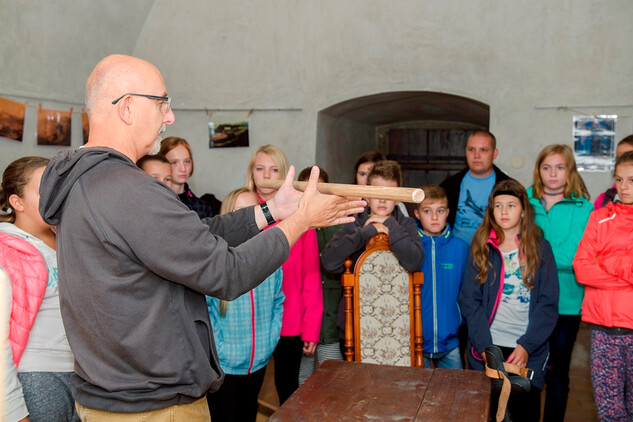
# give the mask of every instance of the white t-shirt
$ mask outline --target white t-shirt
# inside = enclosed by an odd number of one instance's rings
[[[529,319],[530,292],[522,281],[518,256],[518,248],[510,252],[502,252],[504,263],[504,282],[502,294],[495,317],[490,327],[493,344],[504,347],[515,348],[517,345],[517,340],[526,332]]]

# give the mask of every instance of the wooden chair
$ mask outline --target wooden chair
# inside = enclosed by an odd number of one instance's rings
[[[419,272],[410,273],[401,266],[389,247],[389,237],[384,234],[378,234],[368,242],[365,252],[358,258],[353,274],[350,270],[352,263],[351,259],[346,260],[345,265],[346,270],[342,277],[345,319],[345,359],[349,361],[404,366],[423,367],[423,350],[421,306],[421,287],[423,283],[423,274]]]

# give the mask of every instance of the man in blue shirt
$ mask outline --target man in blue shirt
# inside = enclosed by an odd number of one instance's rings
[[[456,211],[449,213],[448,222],[453,228],[453,234],[469,244],[476,230],[483,219],[483,213],[487,205],[489,195],[496,183],[510,178],[492,163],[499,153],[496,147],[496,139],[490,131],[479,130],[472,133],[467,140],[466,149],[467,168],[445,179],[440,185],[446,190],[448,199],[448,208]]]

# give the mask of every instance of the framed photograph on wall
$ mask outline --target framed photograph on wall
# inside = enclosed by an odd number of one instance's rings
[[[85,144],[88,142],[89,134],[89,124],[88,117],[86,112],[82,110],[81,116],[82,128],[82,134],[83,144]]]
[[[615,128],[617,119],[617,115],[598,115],[596,116],[573,116],[573,125],[574,151],[578,170],[585,171],[613,171],[615,148]]]
[[[26,105],[18,102],[16,102],[0,97],[0,137],[6,138],[21,142],[23,137],[24,124]]]
[[[39,106],[37,117],[37,145],[66,146],[71,146],[71,122],[72,108],[68,111],[51,110],[43,109]]]
[[[253,111],[252,109],[248,111],[212,111],[208,112],[209,148],[244,147],[249,147],[249,125],[248,120]]]

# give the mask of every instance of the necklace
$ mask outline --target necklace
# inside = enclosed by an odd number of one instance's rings
[[[565,189],[563,188],[562,190],[555,192],[549,192],[543,191],[543,195],[554,196],[562,195],[564,193]]]

